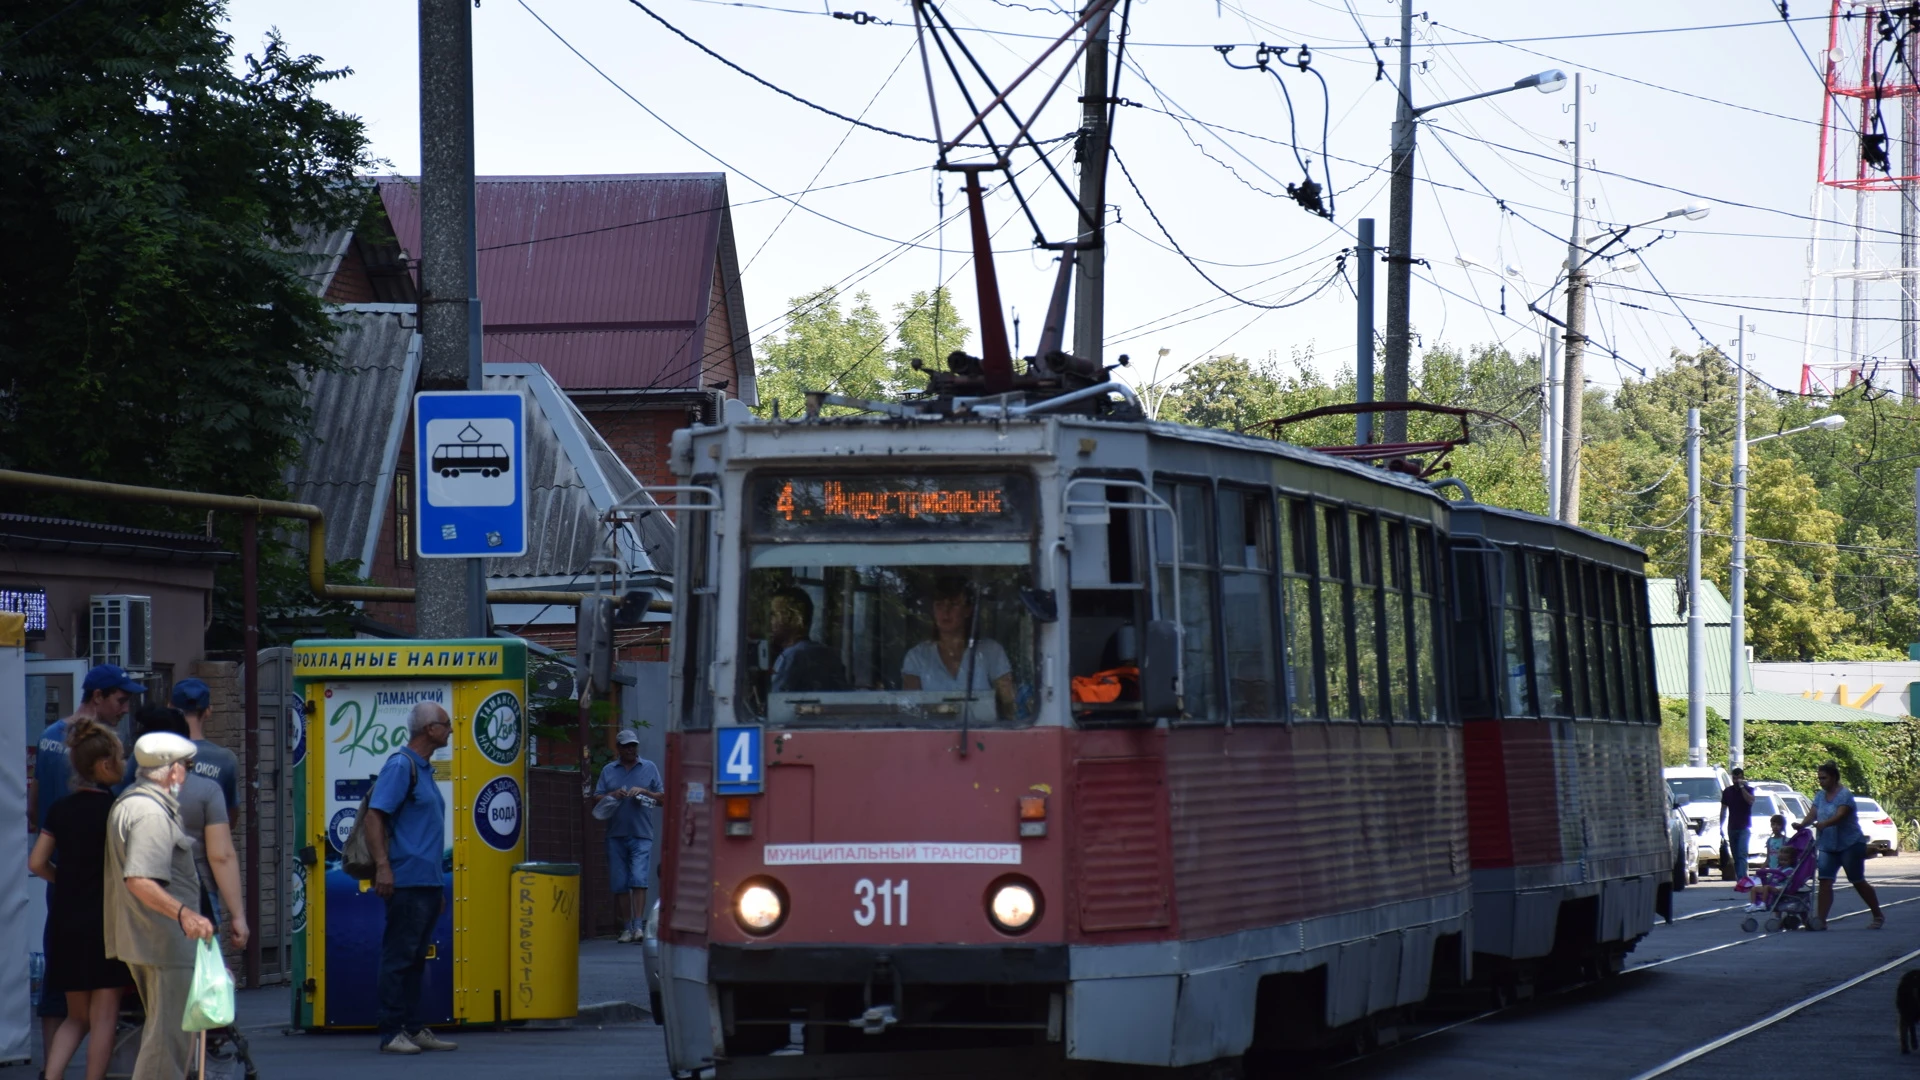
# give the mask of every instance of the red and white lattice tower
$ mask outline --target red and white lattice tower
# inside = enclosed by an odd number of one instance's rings
[[[1915,397],[1915,362],[1920,359],[1920,292],[1916,288],[1916,236],[1920,231],[1915,194],[1920,181],[1920,87],[1916,83],[1911,51],[1920,45],[1920,4],[1833,0],[1830,17],[1817,180],[1803,309],[1806,313],[1802,386],[1839,389],[1866,380]],[[1876,321],[1869,312],[1875,282],[1897,282],[1900,314],[1898,340],[1889,340],[1887,320]],[[1875,227],[1876,210],[1890,197],[1899,211],[1898,243]],[[1813,363],[1816,322],[1831,330],[1832,363]],[[1828,220],[1838,226],[1832,244],[1823,244]],[[1832,282],[1823,301],[1819,281]],[[1850,286],[1843,308],[1841,283]]]

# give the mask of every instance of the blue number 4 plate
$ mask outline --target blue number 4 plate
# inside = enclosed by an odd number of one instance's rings
[[[715,792],[720,795],[757,794],[763,790],[764,768],[762,728],[754,725],[716,728]]]

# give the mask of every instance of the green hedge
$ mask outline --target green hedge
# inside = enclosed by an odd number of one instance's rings
[[[1779,723],[1749,720],[1745,726],[1745,769],[1749,779],[1784,781],[1800,792],[1811,794],[1816,788],[1816,766],[1830,759],[1840,766],[1843,781],[1853,792],[1880,800],[1900,827],[1905,847],[1917,846],[1912,822],[1920,816],[1920,720],[1909,718],[1897,722],[1817,723]],[[1666,765],[1687,765],[1688,740],[1685,699],[1665,698],[1663,705],[1661,740]],[[1729,748],[1727,721],[1710,708],[1707,715],[1708,757],[1711,762],[1726,762]]]

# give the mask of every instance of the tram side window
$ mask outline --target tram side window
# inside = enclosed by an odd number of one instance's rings
[[[1391,706],[1383,697],[1380,599],[1381,594],[1380,527],[1375,516],[1355,513],[1348,517],[1353,537],[1351,548],[1353,559],[1354,664],[1358,690],[1353,717],[1358,720],[1386,719],[1392,717]]]
[[[1420,718],[1413,699],[1413,659],[1409,645],[1409,624],[1407,606],[1411,573],[1407,528],[1403,522],[1386,522],[1382,595],[1383,602],[1385,687],[1389,703],[1385,711],[1388,716],[1397,719],[1413,720]]]
[[[1571,716],[1564,657],[1564,643],[1561,613],[1564,607],[1556,559],[1550,554],[1535,553],[1529,561],[1532,572],[1530,584],[1532,653],[1534,690],[1541,715],[1559,717]]]
[[[1415,687],[1414,707],[1416,719],[1437,722],[1445,718],[1440,702],[1438,648],[1435,633],[1436,611],[1439,601],[1437,552],[1432,532],[1424,526],[1413,526],[1412,531],[1411,564],[1412,572],[1412,662],[1408,665]]]
[[[1635,695],[1639,704],[1638,718],[1644,722],[1659,722],[1660,708],[1652,687],[1655,670],[1650,652],[1650,623],[1647,594],[1644,578],[1636,576],[1629,581],[1627,600],[1631,614],[1631,644],[1636,666]]]
[[[1602,637],[1602,625],[1595,577],[1601,571],[1597,565],[1583,561],[1573,561],[1569,567],[1574,575],[1569,584],[1569,588],[1577,587],[1581,590],[1585,640],[1584,653],[1591,707],[1590,715],[1601,719],[1611,715],[1606,654]]]
[[[1216,648],[1213,633],[1213,597],[1211,575],[1212,529],[1206,487],[1197,483],[1156,484],[1160,497],[1173,507],[1179,521],[1178,551],[1166,514],[1154,514],[1162,617],[1170,617],[1177,582],[1183,642],[1183,692],[1186,714],[1195,720],[1218,717],[1214,662]]]
[[[1528,660],[1529,617],[1523,580],[1527,563],[1527,556],[1514,547],[1502,547],[1502,654],[1503,676],[1501,680],[1503,714],[1510,717],[1531,716],[1537,714],[1530,697],[1531,672]]]
[[[1561,623],[1565,637],[1566,676],[1568,697],[1568,710],[1572,716],[1591,717],[1598,715],[1590,698],[1586,659],[1590,643],[1583,632],[1582,594],[1578,561],[1570,557],[1561,557],[1546,572],[1559,571]]]
[[[1284,575],[1284,606],[1286,623],[1284,637],[1291,714],[1295,719],[1326,718],[1326,711],[1320,700],[1318,668],[1315,658],[1316,635],[1314,629],[1316,607],[1313,576],[1316,565],[1313,551],[1314,511],[1312,504],[1302,500],[1287,500],[1284,504],[1284,525],[1286,532]]]
[[[1628,720],[1622,695],[1622,684],[1618,638],[1618,615],[1614,602],[1617,592],[1614,584],[1615,574],[1609,567],[1593,566],[1588,569],[1589,610],[1597,612],[1602,646],[1606,693],[1608,706],[1605,716],[1615,720]]]
[[[1324,668],[1328,717],[1335,719],[1355,718],[1360,711],[1351,702],[1350,631],[1347,607],[1350,566],[1350,539],[1344,511],[1328,506],[1320,516],[1321,527],[1318,537],[1320,620],[1320,639],[1325,653]]]
[[[1137,556],[1145,537],[1141,504],[1135,489],[1081,484],[1073,488],[1075,498],[1096,501],[1102,498],[1111,505],[1133,504],[1135,510],[1110,509],[1105,525],[1076,526],[1076,546],[1071,554],[1073,586],[1069,596],[1069,672],[1075,680],[1073,695],[1075,715],[1083,722],[1138,719],[1139,705],[1137,677],[1139,634],[1147,619],[1146,569]]]
[[[1236,719],[1271,719],[1280,715],[1275,687],[1274,555],[1272,537],[1272,503],[1268,494],[1222,489],[1218,495],[1222,602],[1229,715]]]
[[[682,570],[687,582],[688,605],[680,620],[678,631],[682,661],[680,691],[684,709],[680,725],[682,730],[704,730],[710,727],[713,710],[708,672],[714,659],[714,617],[715,592],[710,579],[710,525],[713,512],[696,512],[683,515],[688,541],[688,564]]]

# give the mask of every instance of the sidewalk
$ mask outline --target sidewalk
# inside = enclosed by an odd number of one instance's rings
[[[588,1027],[637,1022],[651,1025],[651,1017],[647,1015],[648,995],[642,950],[640,944],[621,944],[611,938],[582,941],[580,947],[578,1002],[583,1014],[577,1026]],[[241,990],[236,995],[236,1023],[245,1031],[279,1031],[291,1025],[291,987],[270,986],[254,990]]]
[[[252,1056],[264,1080],[334,1080],[354,1073],[365,1078],[403,1077],[412,1080],[470,1080],[475,1075],[554,1075],[563,1059],[569,1080],[603,1077],[646,1078],[666,1076],[664,1035],[645,1013],[648,999],[641,946],[606,939],[581,942],[579,1002],[583,1013],[571,1028],[547,1030],[467,1031],[452,1028],[438,1029],[461,1045],[460,1052],[401,1057],[378,1055],[371,1032],[289,1034],[291,987],[273,986],[236,993],[236,1022],[249,1040]],[[34,1026],[34,1065],[0,1067],[0,1080],[27,1080],[37,1075],[40,1053],[37,1022]]]

